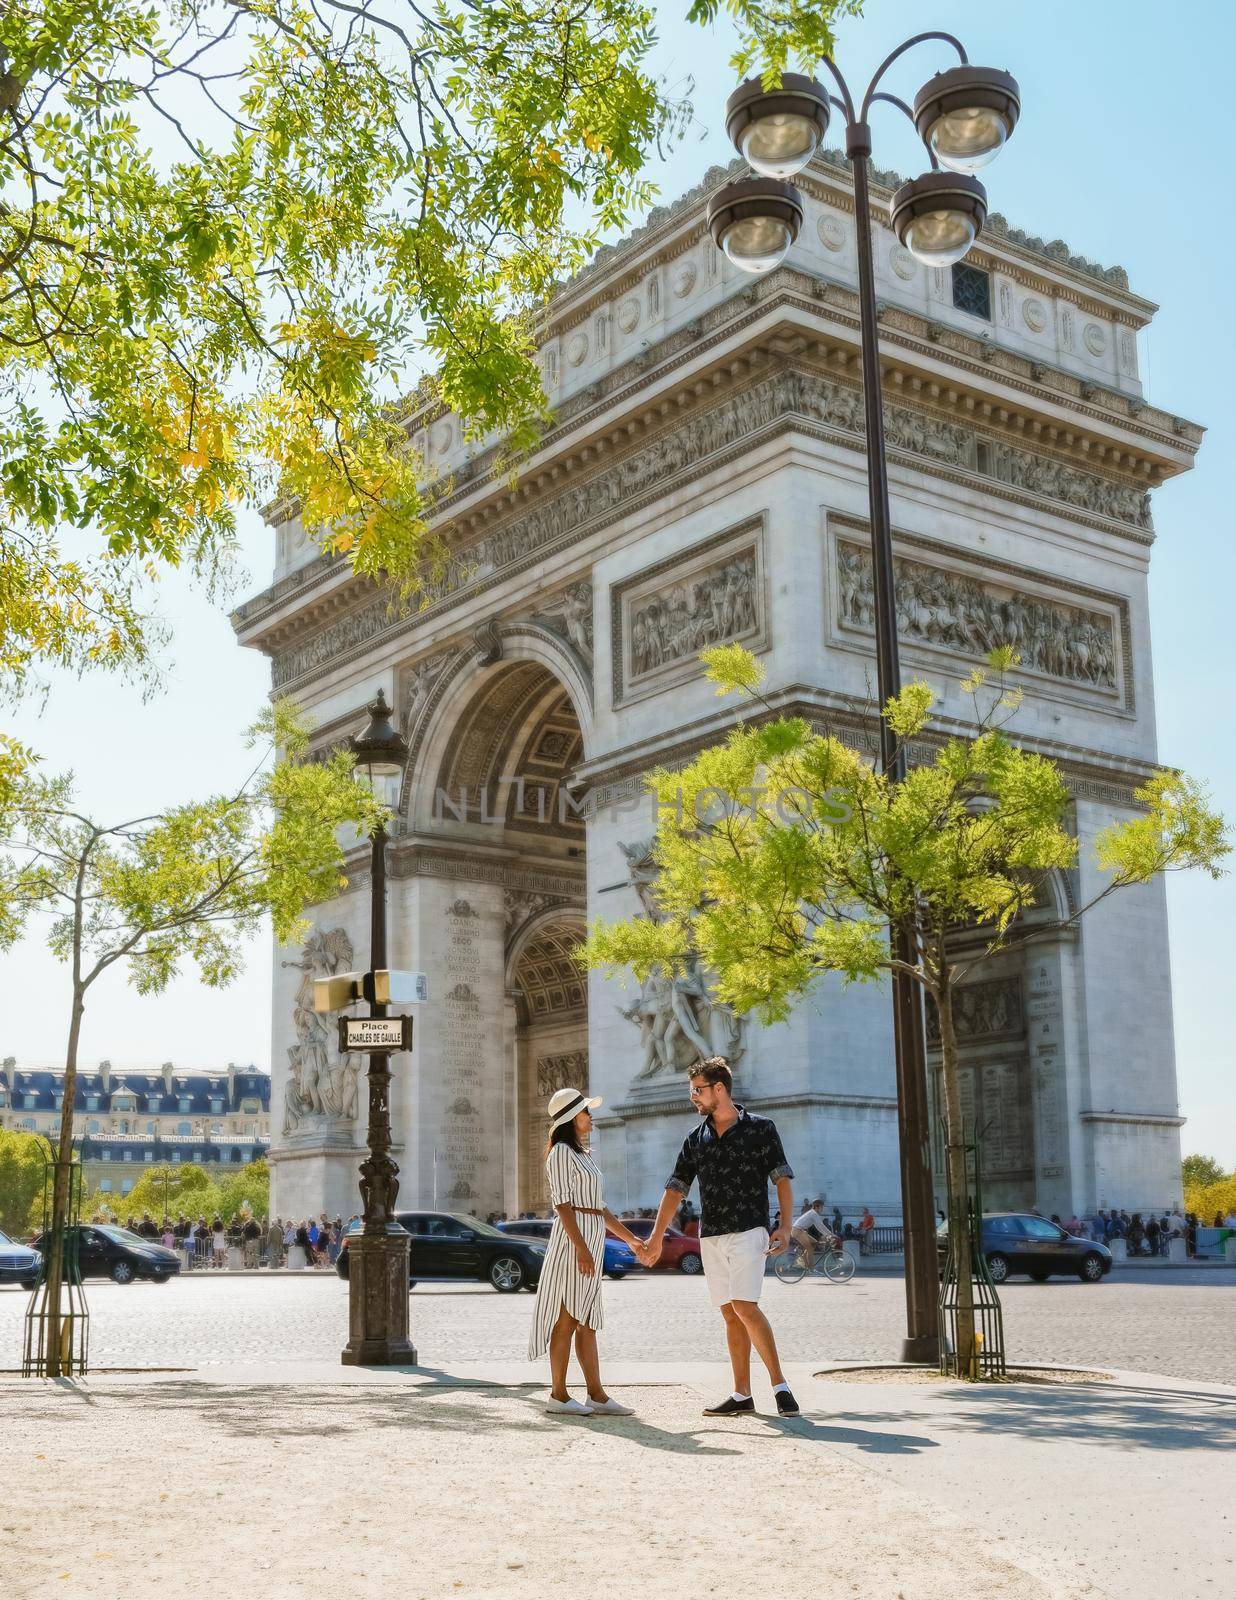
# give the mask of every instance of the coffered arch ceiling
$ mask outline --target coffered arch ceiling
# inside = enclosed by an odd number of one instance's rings
[[[504,834],[544,840],[554,838],[582,846],[584,823],[564,783],[583,756],[583,734],[567,690],[542,664],[530,660],[507,664],[483,682],[461,712],[440,763],[436,782],[453,814],[474,822],[501,818]]]
[[[521,1023],[525,1024],[581,1014],[586,1007],[587,985],[585,974],[573,958],[572,952],[582,940],[584,929],[581,920],[565,917],[543,925],[528,939],[516,962],[513,985]]]

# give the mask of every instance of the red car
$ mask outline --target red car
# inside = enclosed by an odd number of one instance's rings
[[[668,1227],[664,1236],[661,1254],[657,1264],[658,1268],[674,1268],[688,1274],[696,1274],[702,1271],[702,1261],[698,1239],[689,1237],[673,1227]],[[645,1240],[650,1236],[655,1222],[651,1218],[638,1219],[622,1218],[624,1226],[638,1238]]]

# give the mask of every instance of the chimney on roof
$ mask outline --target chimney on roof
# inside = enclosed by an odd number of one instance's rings
[[[162,1063],[162,1070],[165,1094],[170,1096],[172,1092],[172,1078],[174,1067],[174,1063],[169,1060]]]
[[[99,1074],[101,1078],[103,1091],[106,1095],[111,1092],[111,1075],[112,1069],[110,1060],[103,1059],[99,1064]]]

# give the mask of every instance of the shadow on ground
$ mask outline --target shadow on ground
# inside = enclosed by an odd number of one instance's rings
[[[946,1396],[946,1409],[931,1408],[930,1425],[933,1432],[990,1433],[1054,1443],[1069,1442],[1131,1450],[1182,1451],[1236,1449],[1236,1401],[1226,1397],[1189,1395],[1165,1391],[1149,1393],[1083,1384],[1038,1389],[1008,1385],[961,1387]],[[929,1419],[922,1411],[852,1411],[833,1414],[832,1423],[879,1424],[923,1424]]]

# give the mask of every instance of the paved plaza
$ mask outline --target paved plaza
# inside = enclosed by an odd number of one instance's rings
[[[336,1361],[346,1338],[347,1286],[331,1274],[197,1275],[165,1285],[90,1283],[91,1357],[94,1368],[206,1367],[239,1362]],[[1001,1291],[1009,1355],[1013,1360],[1117,1367],[1205,1381],[1236,1382],[1236,1269],[1121,1270],[1097,1286],[1064,1279],[1037,1284],[1010,1281]],[[904,1322],[904,1283],[899,1274],[869,1274],[840,1287],[817,1279],[790,1286],[768,1278],[764,1299],[786,1359],[818,1364],[896,1360]],[[606,1284],[603,1353],[609,1360],[713,1360],[724,1356],[719,1324],[701,1280],[660,1272]],[[500,1295],[482,1285],[422,1284],[411,1296],[412,1334],[423,1362],[522,1361],[533,1307],[530,1294]],[[0,1368],[14,1366],[19,1358],[25,1294],[0,1289]]]

